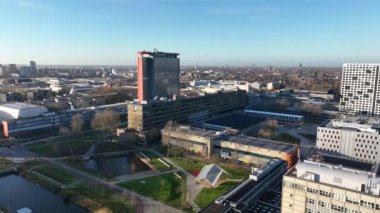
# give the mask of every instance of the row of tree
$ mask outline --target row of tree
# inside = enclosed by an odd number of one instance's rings
[[[119,116],[116,112],[108,110],[105,111],[97,112],[93,117],[91,121],[91,127],[94,129],[99,131],[105,139],[111,139],[112,133],[115,129],[119,123]],[[61,127],[60,129],[60,133],[63,134],[67,134],[71,133],[75,134],[78,133],[83,130],[83,128],[85,124],[85,122],[82,115],[80,114],[77,114],[73,115],[71,120],[70,127]]]

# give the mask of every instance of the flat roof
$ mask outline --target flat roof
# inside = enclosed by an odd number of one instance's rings
[[[10,108],[15,109],[34,108],[45,107],[43,106],[28,103],[20,102],[12,102],[10,103],[5,103],[0,105],[2,107]]]
[[[277,116],[284,116],[298,118],[302,119],[305,116],[290,114],[281,113],[271,112],[266,111],[250,110],[244,110],[244,112],[250,113],[254,113],[265,114]]]
[[[271,140],[253,137],[244,136],[232,135],[222,141],[239,143],[244,145],[267,149],[278,151],[284,151],[282,152],[290,151],[294,150],[297,146],[293,144],[289,144]]]

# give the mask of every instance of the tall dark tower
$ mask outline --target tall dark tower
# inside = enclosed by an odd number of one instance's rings
[[[152,100],[156,97],[160,98],[163,97],[171,99],[172,98],[179,95],[180,83],[180,61],[178,57],[179,53],[172,53],[160,52],[156,50],[152,52],[146,51],[142,51],[138,52],[138,101],[147,101]]]

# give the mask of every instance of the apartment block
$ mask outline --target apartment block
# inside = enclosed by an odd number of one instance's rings
[[[339,109],[342,111],[368,116],[373,116],[380,117],[380,111],[379,70],[380,64],[343,64],[342,76],[341,81],[341,96]]]

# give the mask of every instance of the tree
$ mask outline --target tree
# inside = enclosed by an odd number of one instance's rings
[[[308,103],[306,103],[302,105],[302,110],[307,112],[313,115],[319,115],[323,112],[322,111],[321,105],[312,104]]]
[[[65,135],[70,133],[70,129],[67,127],[60,127],[59,129],[59,133]]]
[[[74,114],[76,115],[72,116],[71,123],[71,131],[75,133],[77,133],[81,131],[83,127],[84,123],[83,116],[80,114]]]
[[[99,131],[103,134],[103,136],[107,134],[107,132],[110,137],[109,138],[111,141],[111,137],[113,130],[114,132],[119,122],[119,117],[117,113],[113,111],[107,110],[105,111],[99,112],[95,113],[95,114],[91,122],[91,126],[95,129]]]
[[[274,119],[270,119],[266,121],[266,127],[272,130],[276,130],[274,129],[278,128],[278,121]]]
[[[282,110],[283,110],[288,107],[290,106],[288,105],[290,105],[288,100],[283,98],[281,99],[280,99],[276,101],[278,105],[279,105]]]

